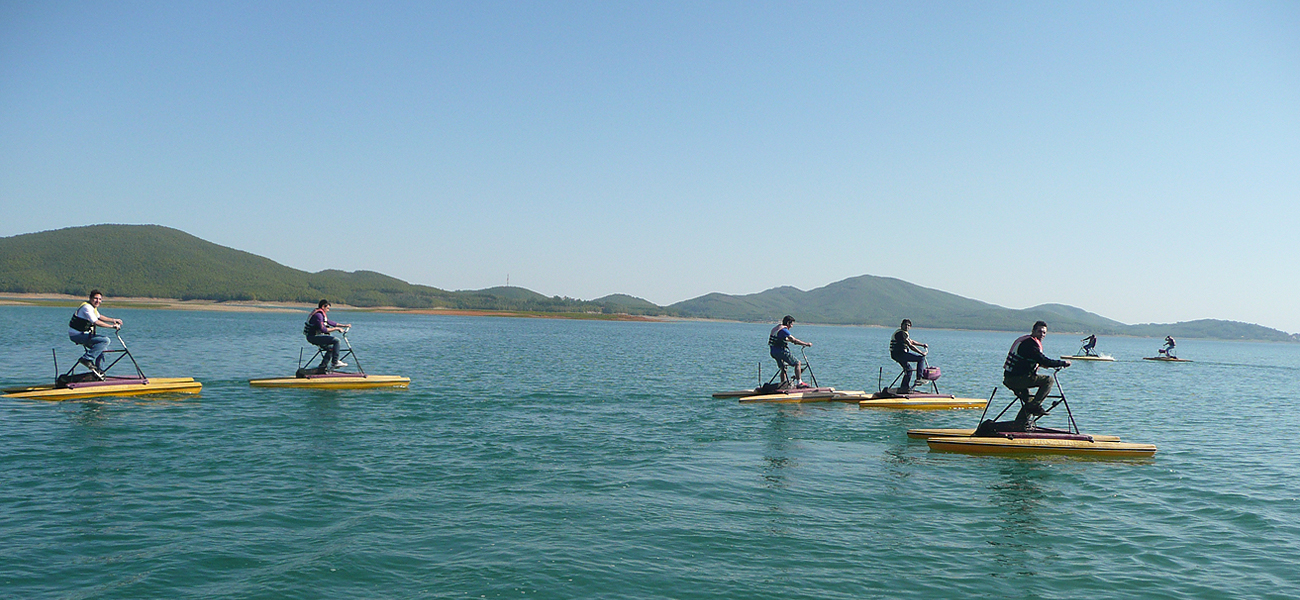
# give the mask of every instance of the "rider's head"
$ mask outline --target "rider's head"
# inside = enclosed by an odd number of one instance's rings
[[[792,325],[796,321],[791,315],[785,315],[782,320],[782,324],[786,326]]]
[[[321,299],[318,303],[318,308],[325,308],[331,306],[330,302],[329,301],[325,299]]]
[[[900,328],[906,328],[911,326],[912,322],[908,319],[903,319],[900,324]]]
[[[1041,340],[1047,331],[1048,330],[1048,326],[1046,322],[1041,320],[1036,322],[1033,326],[1032,333],[1033,336]]]
[[[92,289],[88,295],[88,300],[93,300],[97,296],[102,297],[102,292],[97,289]]]

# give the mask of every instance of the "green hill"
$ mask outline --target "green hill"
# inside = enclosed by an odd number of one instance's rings
[[[943,328],[1020,331],[1039,319],[1047,320],[1056,331],[1092,331],[1105,334],[1121,333],[1126,325],[1073,307],[1052,304],[1021,310],[1014,310],[915,285],[898,279],[865,275],[840,281],[806,292],[789,287],[780,287],[745,296],[731,296],[715,293],[671,305],[667,309],[683,316],[705,317],[723,315],[743,321],[775,321],[785,314],[795,314],[802,321],[815,323],[896,326],[904,318],[911,318],[918,326]]]
[[[312,302],[324,297],[341,304],[363,307],[441,308],[581,314],[627,314],[773,322],[788,313],[807,323],[896,326],[902,318],[911,318],[919,327],[1011,331],[1025,331],[1034,320],[1047,320],[1054,331],[1149,336],[1173,336],[1242,340],[1297,341],[1282,331],[1245,323],[1211,320],[1171,324],[1127,325],[1071,306],[1047,304],[1026,309],[1010,309],[911,284],[900,279],[862,275],[808,291],[785,286],[747,295],[710,294],[664,307],[620,293],[589,301],[557,296],[548,297],[520,287],[497,287],[472,291],[450,291],[409,283],[377,272],[327,270],[315,273],[294,269],[256,255],[214,244],[178,230],[154,225],[93,225],[0,238],[0,292],[83,294],[96,287],[112,295],[221,301]]]
[[[1047,304],[1025,309],[1010,309],[915,285],[898,279],[865,275],[840,281],[806,292],[790,287],[778,287],[754,294],[736,296],[714,293],[667,306],[668,313],[680,316],[774,322],[786,314],[792,314],[802,321],[811,323],[895,326],[905,317],[922,327],[1004,331],[1026,331],[1033,322],[1040,319],[1048,322],[1054,331],[1161,337],[1167,335],[1195,338],[1270,341],[1297,341],[1295,336],[1262,326],[1229,321],[1207,320],[1170,324],[1129,325],[1067,305]]]
[[[662,315],[667,314],[665,309],[641,298],[623,294],[612,294],[592,301],[604,306],[607,312],[638,315]]]
[[[451,292],[427,286],[415,285],[376,272],[327,270],[315,273],[294,269],[256,255],[211,243],[181,231],[156,225],[94,225],[0,238],[0,291],[22,293],[61,293],[79,296],[96,287],[115,295],[181,299],[310,302],[326,297],[338,303],[364,307],[381,306],[575,312],[601,312],[603,306],[574,299],[548,298],[521,288],[498,288],[477,292]]]
[[[1274,329],[1242,322],[1207,319],[1169,324],[1141,324],[1129,326],[1125,332],[1130,335],[1150,337],[1161,337],[1165,336],[1249,341],[1297,341],[1296,336]]]

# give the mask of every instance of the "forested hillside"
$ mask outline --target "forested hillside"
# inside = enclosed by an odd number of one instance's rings
[[[806,323],[896,326],[902,318],[911,318],[918,327],[1013,331],[1026,331],[1035,320],[1047,320],[1054,331],[1088,332],[1105,335],[1174,336],[1249,340],[1296,341],[1288,333],[1253,324],[1209,319],[1183,323],[1128,325],[1068,305],[1050,304],[1024,309],[1010,309],[893,279],[866,275],[845,279],[808,292],[784,286],[749,295],[710,294],[664,307],[620,293],[589,301],[557,296],[548,297],[520,287],[498,287],[472,291],[450,291],[409,283],[377,272],[327,270],[315,273],[294,269],[257,255],[214,244],[178,230],[155,225],[94,225],[0,238],[0,292],[83,294],[96,287],[112,295],[220,301],[313,302],[323,297],[338,303],[361,307],[438,308],[556,313],[622,314],[772,322],[789,313]]]

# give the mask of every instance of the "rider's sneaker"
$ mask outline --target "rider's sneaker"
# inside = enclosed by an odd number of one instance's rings
[[[96,380],[103,381],[104,379],[104,375],[96,366],[93,362],[86,359],[79,359],[78,363],[87,369],[93,376]]]
[[[337,368],[346,367],[347,363],[340,361],[336,361],[332,364],[332,368]]]

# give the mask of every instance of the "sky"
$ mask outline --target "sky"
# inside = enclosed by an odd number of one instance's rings
[[[623,292],[664,306],[713,292],[748,295],[781,285],[807,290],[864,274],[894,278],[1011,308],[1061,302],[1130,324],[1226,318],[1300,333],[1300,2],[288,2],[0,2],[0,237],[98,223],[160,224],[304,270],[369,270],[452,291],[515,284],[546,295],[589,299]],[[112,247],[94,260],[112,261]]]

